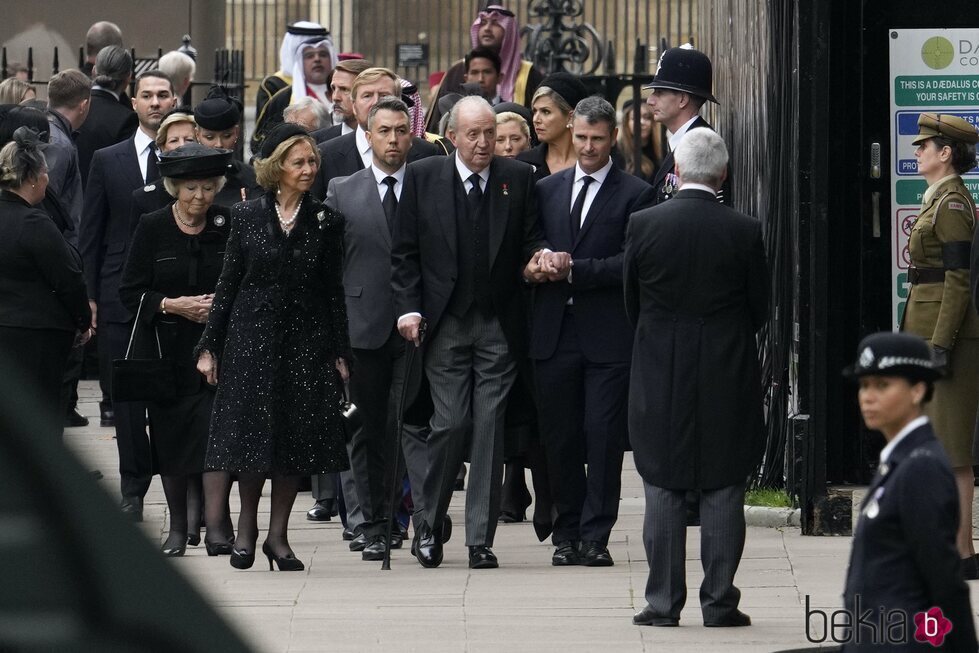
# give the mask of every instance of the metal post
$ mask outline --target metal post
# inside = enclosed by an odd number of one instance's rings
[[[34,68],[33,51],[33,47],[29,47],[28,50],[27,66],[28,68],[28,81],[33,82],[34,78]]]
[[[0,80],[7,78],[8,63],[7,58],[7,50],[5,46],[2,49],[2,54],[0,54]]]
[[[52,75],[55,75],[59,73],[59,51],[56,45],[54,48],[53,56]]]

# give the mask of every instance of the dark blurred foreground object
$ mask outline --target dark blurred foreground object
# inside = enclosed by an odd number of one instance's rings
[[[59,440],[37,437],[35,431],[40,409],[29,393],[6,377],[0,378],[0,576],[4,584],[0,596],[0,651],[98,651],[105,653],[120,651],[227,651],[246,652],[252,650],[197,593],[141,533],[120,514],[113,501],[91,480],[91,476]]]

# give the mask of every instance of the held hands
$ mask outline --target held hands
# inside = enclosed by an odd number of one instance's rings
[[[187,296],[165,299],[165,307],[167,314],[172,314],[177,315],[194,322],[206,323],[213,302],[214,294],[206,294],[198,296]]]
[[[217,362],[209,351],[202,351],[198,359],[197,369],[201,374],[205,376],[206,380],[209,385],[216,385],[218,382],[218,377]]]
[[[568,278],[573,262],[569,253],[565,252],[547,252],[539,249],[531,258],[524,270],[524,276],[529,282],[538,283],[549,281],[560,281]]]
[[[95,333],[95,328],[90,327],[84,331],[80,331],[76,332],[75,343],[74,341],[73,347],[80,347],[86,345],[91,339]]]

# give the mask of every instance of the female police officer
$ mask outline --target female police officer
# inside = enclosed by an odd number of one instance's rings
[[[911,263],[909,278],[911,286],[902,328],[927,340],[945,377],[936,383],[934,400],[927,411],[952,466],[959,492],[960,515],[957,545],[967,579],[979,578],[972,538],[972,510],[974,483],[972,465],[977,462],[973,451],[973,437],[979,393],[979,317],[971,303],[969,285],[970,249],[975,227],[976,207],[960,176],[977,165],[975,144],[979,137],[974,126],[958,116],[923,113],[918,118],[919,134],[914,140],[919,173],[929,185],[909,240]]]
[[[844,596],[846,608],[855,619],[869,610],[876,625],[881,614],[886,615],[883,628],[873,629],[855,621],[852,636],[843,651],[861,650],[874,644],[888,650],[916,650],[916,630],[944,638],[946,650],[976,652],[977,645],[967,586],[962,578],[955,543],[959,516],[958,497],[949,461],[922,409],[932,395],[939,374],[927,343],[909,334],[875,333],[860,342],[858,361],[844,373],[859,380],[859,406],[867,428],[881,432],[888,442],[880,454],[880,465],[865,498],[854,537]],[[906,617],[906,647],[900,644],[900,629],[892,631],[886,626],[900,616]],[[915,615],[928,612],[933,628],[916,628]],[[943,619],[951,622],[951,632],[947,632]],[[929,650],[929,644],[921,643],[921,650]],[[932,610],[940,607],[941,617]]]

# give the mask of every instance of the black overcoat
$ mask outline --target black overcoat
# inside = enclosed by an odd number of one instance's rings
[[[624,263],[626,310],[635,330],[629,398],[629,431],[637,468],[646,483],[669,489],[714,489],[743,483],[760,459],[765,439],[756,333],[767,320],[770,282],[759,221],[722,205],[706,190],[683,190],[671,201],[633,214],[627,232]]]
[[[273,192],[260,198],[235,205],[224,261],[206,328],[195,353],[205,350],[219,358],[218,385],[210,431],[206,464],[208,469],[305,475],[338,471],[349,467],[341,412],[342,390],[334,365],[337,357],[351,358],[342,278],[344,217],[305,194],[295,227],[286,236],[278,225]]]

